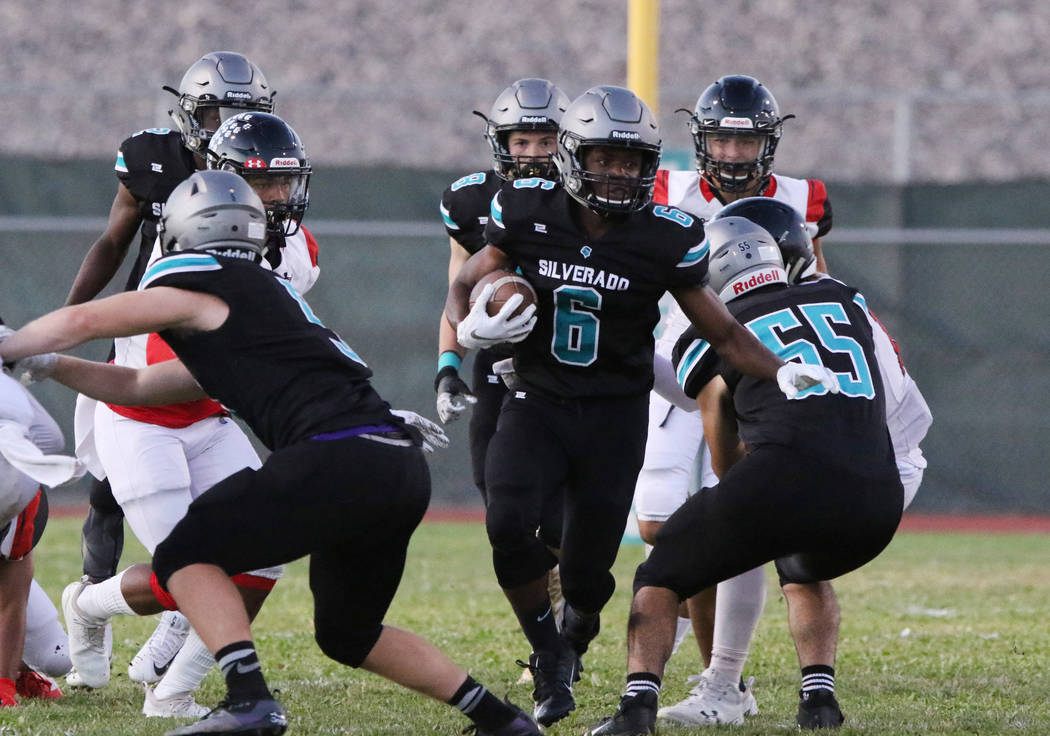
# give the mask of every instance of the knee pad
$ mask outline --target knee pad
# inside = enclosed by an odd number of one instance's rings
[[[315,617],[315,639],[322,652],[330,658],[345,665],[356,668],[362,664],[380,637],[383,628],[381,623],[363,630],[346,619],[332,620],[327,622]]]
[[[84,573],[94,580],[103,580],[115,575],[122,553],[124,538],[124,513],[117,507],[116,513],[91,506],[82,528],[82,553]]]

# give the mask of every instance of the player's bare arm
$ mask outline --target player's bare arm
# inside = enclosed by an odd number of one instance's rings
[[[825,274],[829,273],[822,249],[820,238],[812,238],[814,256],[816,259],[816,266],[817,270]]]
[[[763,345],[733,317],[711,289],[706,286],[672,290],[672,294],[691,321],[721,357],[741,373],[769,380],[776,380],[777,372],[783,362]]]
[[[445,315],[452,327],[456,327],[469,311],[469,296],[474,285],[487,273],[503,268],[511,268],[510,258],[501,250],[491,245],[487,245],[466,261],[450,285],[445,308]]]
[[[738,436],[736,418],[731,395],[725,382],[721,376],[715,376],[701,391],[697,398],[697,402],[700,408],[704,431],[704,435],[712,454],[712,468],[720,478],[745,454],[744,447]]]
[[[125,292],[101,300],[59,309],[29,323],[5,339],[2,348],[4,359],[10,361],[41,353],[64,351],[93,339],[131,336],[170,329],[213,330],[222,325],[229,313],[228,305],[216,296],[169,287],[154,287],[145,291]]]
[[[78,271],[66,300],[66,305],[80,304],[94,298],[111,280],[126,257],[130,244],[137,232],[142,220],[139,203],[123,183],[119,183],[110,211],[106,229],[92,245]]]
[[[467,351],[457,343],[455,330],[443,311],[440,319],[439,330],[439,344],[438,351],[439,355],[447,351],[453,351],[462,358]],[[450,255],[448,271],[448,281],[450,288],[453,283],[467,261],[470,257],[470,253],[454,239],[449,237]]]
[[[154,406],[196,400],[207,396],[185,366],[178,360],[171,360],[138,369],[87,360],[64,355],[59,357],[49,377],[76,391],[106,403],[133,406]]]

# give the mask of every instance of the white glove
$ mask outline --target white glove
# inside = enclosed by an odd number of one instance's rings
[[[840,388],[836,374],[823,366],[804,364],[789,361],[779,368],[776,375],[779,387],[788,399],[798,399],[800,391],[822,384],[828,393],[840,393]]]
[[[532,330],[536,321],[536,304],[527,306],[518,316],[510,316],[523,300],[522,294],[515,294],[506,301],[498,313],[492,317],[488,315],[486,309],[495,287],[490,284],[485,286],[469,313],[457,326],[457,340],[460,345],[469,349],[480,349],[506,342],[515,343],[524,340]]]
[[[12,375],[22,386],[26,387],[50,377],[57,362],[58,354],[52,352],[29,356],[16,362],[11,370]]]
[[[449,446],[450,441],[441,426],[412,411],[406,410],[391,410],[391,413],[400,418],[408,425],[415,428],[421,433],[423,441],[422,448],[425,452],[432,452],[437,448],[445,448]]]

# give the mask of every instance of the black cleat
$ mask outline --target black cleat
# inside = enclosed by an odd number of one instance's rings
[[[542,732],[528,715],[515,705],[507,700],[507,705],[514,710],[515,716],[510,722],[494,730],[485,731],[474,725],[468,726],[462,734],[472,733],[476,736],[542,736]]]
[[[658,699],[658,693],[651,691],[634,695],[621,697],[619,707],[612,717],[604,719],[583,736],[644,736],[655,732],[655,728]]]
[[[535,702],[534,718],[540,725],[549,726],[566,716],[575,709],[575,703],[572,693],[572,685],[575,679],[579,659],[570,648],[561,653],[539,651],[531,654],[528,665],[521,664],[528,667],[533,677],[534,685],[533,698]]]
[[[240,736],[279,736],[284,733],[287,727],[287,719],[283,707],[273,698],[235,702],[224,701],[199,721],[167,732],[163,736],[193,736],[199,734],[236,734]]]
[[[824,688],[799,692],[800,698],[797,716],[797,722],[801,729],[839,728],[844,723],[844,718],[833,692]]]

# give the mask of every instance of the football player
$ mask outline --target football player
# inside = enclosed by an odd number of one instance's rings
[[[773,94],[756,79],[741,74],[722,77],[701,92],[689,121],[695,148],[696,168],[692,171],[658,171],[653,201],[677,207],[707,221],[726,204],[759,195],[783,202],[803,214],[815,248],[817,269],[826,271],[819,243],[832,227],[832,213],[823,181],[789,178],[773,173],[774,158],[785,119]],[[707,687],[710,679],[746,659],[753,631],[764,607],[766,586],[763,569],[755,569],[716,586],[721,609],[715,607],[715,589],[700,592],[688,602],[705,671],[689,678],[697,683],[686,700],[663,709],[661,716],[687,725],[709,722],[709,713],[718,712],[719,722],[740,723],[745,713],[758,712],[753,694],[742,679],[738,689],[746,694],[742,702],[733,691],[728,702],[718,701],[724,687]],[[649,426],[645,458],[635,491],[635,510],[642,539],[651,545],[664,521],[697,489],[690,484],[699,461],[701,488],[718,484],[704,442],[701,418],[692,400],[684,399],[685,410],[675,407],[675,395],[681,393],[670,371],[657,371],[657,390],[650,395]],[[669,361],[673,346],[690,322],[673,301],[658,328],[657,355]],[[690,628],[683,609],[676,645]],[[718,641],[713,634],[716,615],[720,620]]]
[[[161,406],[131,407],[98,403],[94,413],[94,448],[115,496],[138,539],[151,552],[183,516],[190,502],[220,480],[245,467],[259,467],[260,461],[246,436],[217,402],[206,400]],[[308,205],[311,165],[298,135],[285,121],[267,112],[244,112],[226,120],[211,137],[207,151],[210,167],[250,173],[246,180],[266,204],[267,268],[272,267],[301,294],[310,290],[318,275],[316,243],[301,221]],[[167,612],[159,629],[128,665],[131,679],[145,683],[158,682],[153,690],[146,686],[143,713],[148,716],[181,717],[202,715],[208,710],[195,703],[192,695],[215,662],[200,637],[190,636],[187,646],[181,644],[191,632],[183,617]],[[173,359],[175,355],[157,334],[116,339],[115,364],[136,368]],[[279,566],[237,576],[251,616],[256,614],[281,572]],[[119,595],[122,573],[84,591],[88,598]],[[78,665],[78,676],[91,687],[101,687],[108,679],[108,670],[87,671]],[[81,661],[79,644],[74,634],[73,650],[74,664]],[[153,261],[161,257],[160,244],[154,246]],[[87,663],[103,664],[102,659],[87,659]]]
[[[838,376],[838,394],[816,386],[787,401],[772,383],[741,374],[716,353],[695,328],[688,328],[673,351],[677,376],[686,394],[698,399],[719,485],[691,496],[665,523],[649,558],[637,568],[628,637],[628,685],[616,713],[589,732],[594,736],[652,733],[656,721],[659,684],[674,641],[676,611],[681,601],[703,588],[774,559],[783,586],[819,584],[857,568],[877,556],[893,536],[902,514],[904,493],[886,426],[886,398],[870,319],[863,297],[854,289],[830,278],[788,287],[789,273],[802,272],[813,259],[812,250],[786,263],[775,236],[749,219],[727,215],[705,225],[710,246],[710,284],[740,322],[783,357],[826,366]],[[821,691],[808,690],[805,676],[798,724],[808,728],[839,725]],[[818,724],[802,717],[804,710],[821,710]],[[826,677],[822,671],[814,671],[811,684]]]
[[[658,300],[669,289],[689,316],[741,372],[780,380],[787,391],[829,378],[823,369],[783,363],[737,323],[706,285],[706,246],[701,221],[679,209],[651,203],[662,143],[654,116],[634,93],[621,87],[603,86],[590,89],[571,103],[562,118],[557,161],[561,183],[535,177],[504,183],[493,199],[483,247],[465,263],[449,290],[445,311],[462,346],[475,349],[511,341],[517,385],[504,402],[486,458],[487,526],[497,577],[532,648],[529,665],[534,678],[535,718],[548,726],[576,708],[571,688],[579,666],[579,656],[598,632],[600,611],[614,590],[610,569],[619,548],[644,450],[648,393],[653,384],[653,330],[659,318]],[[567,611],[561,635],[555,625],[545,582],[556,558],[535,535],[547,493],[562,488],[564,513],[560,566]],[[487,316],[488,286],[468,310],[468,294],[482,275],[498,268],[516,269],[530,281],[538,294],[538,303],[511,317],[521,300],[513,296],[496,316]]]
[[[64,440],[57,424],[29,393],[6,373],[0,373],[0,707],[18,706],[17,696],[47,699],[61,697],[61,692],[51,677],[63,676],[70,668],[67,637],[58,621],[57,611],[33,577],[33,550],[45,529],[48,516],[47,496],[42,485],[55,486],[79,477],[84,471],[74,459],[54,454],[62,448]],[[0,323],[0,340],[12,331]]]
[[[114,168],[119,181],[106,228],[86,254],[67,296],[66,305],[78,304],[94,298],[110,282],[125,258],[136,233],[140,233],[139,250],[124,289],[136,289],[152,250],[163,203],[177,185],[195,171],[205,168],[208,140],[224,119],[244,110],[273,111],[275,94],[259,67],[237,52],[221,51],[206,54],[187,69],[177,89],[163,87],[178,98],[169,113],[177,129],[153,128],[139,131],[120,143]],[[123,545],[123,513],[105,476],[92,482],[89,511],[82,530],[83,572],[93,582],[115,576]],[[134,677],[156,679],[151,660],[156,652],[156,665],[164,669],[189,628],[176,616],[167,614],[135,660],[145,667]],[[93,405],[79,399],[75,423],[78,447],[86,440],[90,445],[94,410]],[[72,685],[85,685],[76,671],[69,676]]]
[[[196,172],[170,195],[161,223],[161,239],[166,255],[147,270],[139,291],[51,313],[7,338],[1,353],[9,360],[98,337],[158,330],[180,358],[137,370],[63,357],[40,356],[15,366],[17,371],[39,377],[51,371],[63,383],[104,400],[138,403],[213,396],[237,413],[272,451],[261,468],[238,471],[193,502],[184,518],[155,550],[153,572],[134,568],[140,597],[125,603],[148,611],[159,602],[180,607],[219,661],[229,690],[224,701],[201,721],[169,732],[169,736],[204,733],[282,734],[287,726],[285,712],[268,689],[251,637],[248,615],[229,575],[310,555],[311,586],[315,599],[315,636],[322,650],[337,662],[369,670],[460,709],[476,724],[478,733],[499,736],[539,736],[535,723],[517,708],[496,698],[424,638],[381,623],[401,578],[410,536],[422,518],[431,495],[423,443],[448,444],[439,426],[411,412],[393,412],[371,386],[371,371],[353,349],[320,322],[303,298],[288,284],[256,264],[264,257],[265,219],[263,202],[241,178],[225,170]],[[99,633],[99,618],[84,609],[76,611],[79,625]]]

